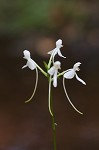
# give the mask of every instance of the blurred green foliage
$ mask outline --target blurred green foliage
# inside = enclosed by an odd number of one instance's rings
[[[38,29],[47,28],[47,29],[60,27],[62,25],[69,20],[67,19],[70,18],[72,18],[71,19],[79,22],[80,21],[85,21],[88,16],[88,12],[86,7],[84,6],[86,5],[82,5],[82,2],[77,0],[35,0],[12,0],[0,0],[0,34],[13,33],[11,32],[16,33],[25,30]]]

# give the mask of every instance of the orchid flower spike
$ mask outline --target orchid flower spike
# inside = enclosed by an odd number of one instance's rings
[[[53,86],[56,87],[57,87],[57,77],[58,69],[61,69],[60,65],[61,67],[61,63],[58,61],[56,61],[52,67],[48,70],[48,72],[52,77],[53,75]]]
[[[83,80],[79,78],[76,72],[77,71],[81,70],[79,68],[79,67],[81,64],[82,63],[78,62],[75,64],[74,65],[72,69],[68,69],[67,72],[66,70],[63,76],[63,85],[64,91],[69,102],[72,106],[78,113],[83,114],[82,112],[81,112],[74,106],[69,97],[66,90],[65,83],[64,79],[66,78],[67,79],[71,79],[75,76],[77,80],[81,82],[82,84],[86,85],[86,84]]]
[[[52,55],[51,56],[49,62],[49,67],[51,63],[52,60],[53,62],[54,64],[54,58],[57,53],[60,57],[67,58],[61,54],[60,48],[63,47],[62,42],[62,40],[60,39],[56,41],[56,48],[48,52],[48,54]]]
[[[29,69],[34,70],[36,70],[36,80],[34,89],[32,94],[30,98],[24,102],[26,103],[30,101],[31,101],[31,100],[33,97],[36,91],[38,82],[38,72],[35,61],[31,59],[30,52],[28,50],[24,50],[23,52],[24,56],[23,58],[27,60],[26,66],[25,64],[22,68],[23,70],[24,68],[29,67]]]
[[[57,87],[57,77],[58,69],[62,69],[60,68],[61,64],[59,61],[56,61],[52,67],[48,70],[49,75],[50,73],[49,84],[49,90],[48,103],[49,111],[52,116],[53,116],[53,114],[51,108],[51,96],[50,98],[51,94],[51,84],[52,78],[51,78],[53,75],[53,86],[56,87]]]

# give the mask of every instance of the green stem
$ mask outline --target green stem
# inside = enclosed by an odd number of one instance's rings
[[[52,60],[52,56],[51,54],[48,64],[48,70],[50,68]]]
[[[35,64],[40,71],[47,77],[47,73],[35,62]]]
[[[66,71],[62,71],[64,72],[58,74],[57,77],[63,76]]]
[[[57,77],[63,76],[64,74],[70,70],[70,69],[67,70],[62,72],[57,75]]]
[[[51,108],[53,115],[51,115],[52,119],[52,124],[53,136],[53,140],[54,150],[56,150],[56,125],[54,116],[53,109],[52,96],[52,92],[50,92],[51,105]]]

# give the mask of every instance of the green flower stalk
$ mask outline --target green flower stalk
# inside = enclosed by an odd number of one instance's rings
[[[38,80],[38,70],[40,70],[43,75],[47,78],[49,86],[48,97],[48,104],[49,112],[51,116],[52,120],[53,137],[54,150],[56,150],[56,125],[54,117],[53,105],[52,96],[52,83],[53,81],[53,86],[56,88],[58,84],[57,81],[58,83],[58,77],[63,77],[63,88],[68,101],[75,110],[77,112],[80,114],[84,114],[78,110],[71,101],[67,93],[66,87],[65,84],[65,79],[72,79],[74,77],[83,84],[86,85],[86,84],[83,80],[79,78],[76,72],[80,70],[79,67],[81,64],[82,63],[78,62],[75,64],[74,65],[72,69],[69,69],[60,73],[59,72],[60,68],[61,70],[61,62],[59,61],[55,61],[55,56],[58,54],[60,57],[67,58],[61,54],[60,48],[63,47],[62,42],[62,41],[60,38],[57,42],[56,40],[56,48],[52,50],[49,52],[47,53],[51,55],[49,61],[47,65],[44,61],[46,72],[31,58],[30,53],[28,50],[24,50],[23,52],[24,56],[23,58],[27,60],[26,66],[25,64],[22,68],[23,69],[27,67],[29,67],[29,69],[37,71],[36,72],[36,79],[35,86],[33,92],[31,96],[28,100],[25,101],[25,103],[30,102],[33,98],[35,94],[37,88]]]

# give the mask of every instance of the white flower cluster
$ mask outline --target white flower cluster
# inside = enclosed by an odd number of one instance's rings
[[[86,84],[83,80],[78,77],[77,72],[78,71],[80,70],[79,67],[81,64],[80,62],[75,63],[73,67],[73,68],[67,70],[62,72],[63,73],[59,73],[59,71],[61,68],[61,63],[60,61],[56,61],[54,60],[56,55],[58,54],[60,57],[67,58],[61,54],[60,48],[63,47],[62,42],[62,41],[60,38],[57,42],[56,40],[56,45],[55,49],[54,49],[47,53],[51,55],[49,61],[49,63],[45,65],[47,65],[47,70],[46,72],[38,65],[37,64],[32,58],[31,60],[30,52],[28,50],[24,50],[23,53],[24,53],[24,57],[23,58],[27,60],[27,61],[26,65],[22,67],[22,69],[26,67],[28,67],[32,70],[36,69],[36,81],[34,90],[32,96],[25,102],[29,102],[33,97],[35,93],[37,87],[38,79],[38,70],[37,72],[38,68],[48,79],[49,77],[49,104],[48,102],[49,110],[50,114],[53,115],[51,108],[50,100],[51,98],[51,82],[53,82],[53,86],[56,87],[57,87],[57,81],[59,76],[63,76],[63,88],[65,93],[68,100],[72,106],[78,113],[82,114],[82,112],[81,112],[74,106],[72,102],[71,102],[66,90],[65,83],[65,79],[71,79],[75,77],[77,77],[75,78],[83,84],[86,85]]]

